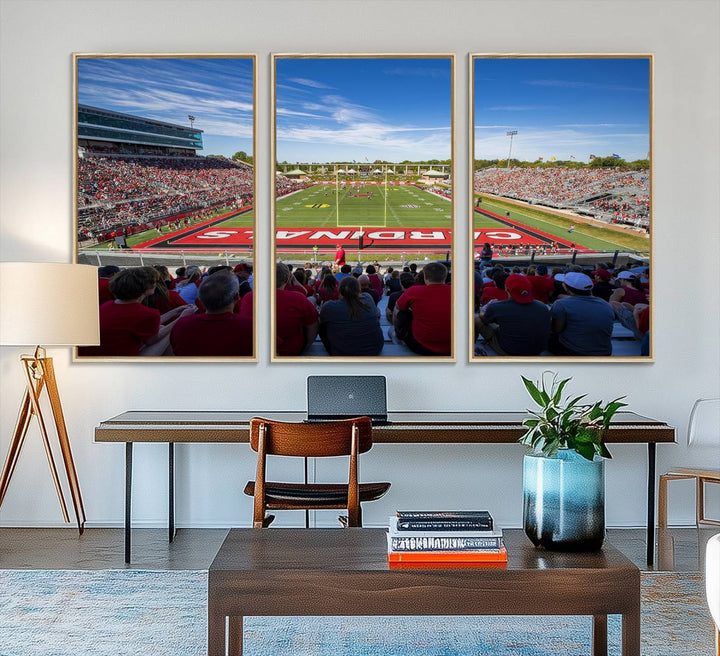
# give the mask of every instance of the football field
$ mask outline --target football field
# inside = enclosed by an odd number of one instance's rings
[[[344,185],[326,184],[314,185],[283,197],[276,200],[276,227],[334,228],[338,227],[419,228],[430,227],[450,229],[452,221],[452,205],[451,201],[412,185],[389,185],[368,183],[361,185]]]
[[[579,249],[609,252],[617,250],[647,254],[649,250],[649,241],[647,237],[627,231],[619,230],[568,216],[561,216],[534,206],[520,206],[481,193],[482,200],[479,204],[476,193],[474,216],[475,243],[480,246],[486,241],[492,241],[492,231],[503,225],[514,227],[527,235],[535,236],[542,242],[554,241],[561,246],[567,246],[571,243]]]

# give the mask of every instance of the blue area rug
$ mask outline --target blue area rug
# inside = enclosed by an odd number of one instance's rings
[[[119,570],[84,571],[0,570],[0,656],[203,656],[206,652],[206,614],[207,572]],[[590,617],[347,617],[247,618],[245,622],[245,656],[475,656],[488,653],[497,656],[587,656],[590,652]],[[703,579],[699,574],[642,573],[642,656],[713,656],[712,624],[705,604]],[[620,655],[620,617],[609,617],[609,654]]]

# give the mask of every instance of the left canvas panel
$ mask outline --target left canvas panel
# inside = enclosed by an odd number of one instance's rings
[[[256,179],[256,56],[247,54],[189,55],[135,55],[75,54],[74,59],[74,119],[73,124],[75,261],[98,267],[101,346],[76,348],[78,360],[217,359],[256,361],[257,357],[257,333],[251,304],[243,304],[244,295],[256,288],[254,251]]]

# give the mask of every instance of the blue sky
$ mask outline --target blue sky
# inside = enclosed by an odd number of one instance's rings
[[[362,163],[379,159],[393,161],[451,158],[451,90],[452,78],[450,57],[440,58],[276,58],[276,153],[278,161],[298,162],[355,161]]]
[[[512,142],[512,157],[527,161],[574,158],[578,161],[589,161],[589,155],[602,156],[617,154],[629,161],[646,158],[649,150],[649,111],[650,103],[648,58],[507,58],[474,58],[475,159],[507,159],[510,147],[508,131],[517,130]]]
[[[194,127],[203,130],[204,150],[199,154],[218,154],[229,156],[240,150],[252,155],[253,121],[253,93],[252,60],[248,58],[220,58],[83,58],[78,60],[78,103],[182,125],[189,125],[188,115],[196,116]]]

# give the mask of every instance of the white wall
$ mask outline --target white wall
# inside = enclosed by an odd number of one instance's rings
[[[470,52],[655,52],[654,216],[655,364],[561,364],[553,368],[574,378],[574,389],[605,399],[626,393],[632,409],[678,426],[680,445],[658,448],[659,471],[673,465],[709,465],[718,454],[683,446],[688,412],[694,398],[719,394],[719,154],[720,4],[715,0],[639,2],[588,1],[374,1],[123,1],[1,0],[1,260],[70,261],[72,249],[71,208],[72,117],[71,52],[255,52],[259,54],[259,249],[261,274],[269,274],[269,137],[271,52],[455,52],[457,56],[456,94],[457,260],[467,266],[468,58]],[[259,364],[72,364],[68,348],[53,352],[90,525],[119,525],[123,519],[124,447],[92,443],[95,424],[127,409],[303,409],[306,374],[348,372],[348,364],[269,364],[268,339],[263,338]],[[503,526],[519,525],[521,517],[520,446],[449,446],[376,446],[365,463],[364,476],[392,479],[394,486],[385,501],[367,507],[366,523],[382,525],[390,512],[401,506],[454,506],[474,495],[477,506],[490,508]],[[458,363],[355,365],[357,373],[383,373],[388,378],[391,409],[521,410],[529,406],[519,375],[538,376],[543,366],[508,363],[467,364],[467,281],[457,275]],[[178,525],[248,525],[252,507],[240,491],[253,470],[254,458],[247,446],[189,446],[178,448]],[[61,518],[36,427],[32,428],[2,510],[0,525],[58,525]],[[645,447],[614,447],[615,458],[608,466],[608,522],[612,525],[641,525],[645,518]],[[137,448],[135,518],[150,525],[165,522],[165,447],[144,445]],[[0,454],[6,452],[22,390],[17,348],[3,348],[0,357]],[[672,496],[671,519],[685,523],[693,517],[691,486],[677,483]],[[268,335],[269,301],[265,295],[258,303],[260,335]]]

